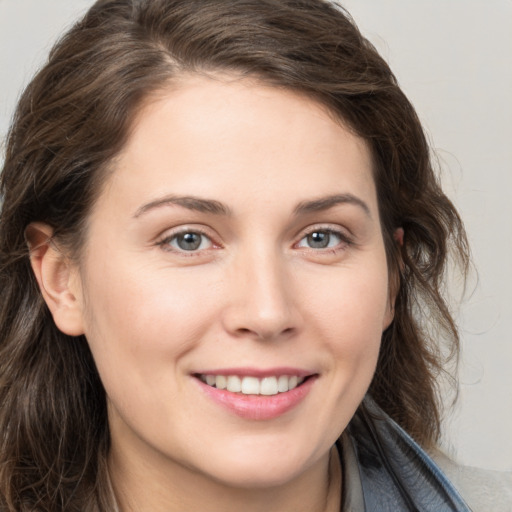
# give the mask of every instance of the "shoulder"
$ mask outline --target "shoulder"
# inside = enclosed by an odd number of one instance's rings
[[[486,512],[490,510],[494,512],[510,512],[512,509],[512,472],[504,472],[487,470],[466,466],[460,466],[440,450],[435,450],[429,454],[435,462],[461,494],[473,512]]]

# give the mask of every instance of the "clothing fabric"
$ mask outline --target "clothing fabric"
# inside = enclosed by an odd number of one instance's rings
[[[384,413],[370,397],[366,397],[338,443],[342,468],[342,497],[341,512],[471,512],[470,508],[453,485],[429,455],[399,426]]]

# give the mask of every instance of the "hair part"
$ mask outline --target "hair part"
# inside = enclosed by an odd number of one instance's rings
[[[367,142],[374,159],[374,173],[390,275],[399,283],[393,324],[384,333],[377,368],[370,390],[375,401],[418,441],[429,448],[438,439],[440,418],[437,380],[445,362],[437,335],[444,339],[452,356],[458,355],[458,333],[442,292],[448,256],[453,249],[464,274],[469,260],[464,227],[454,207],[442,191],[432,167],[427,141],[413,107],[400,89],[390,69],[342,8],[325,0],[101,0],[54,47],[45,66],[23,93],[9,134],[0,186],[3,203],[0,219],[0,503],[2,509],[11,511],[48,510],[91,511],[116,510],[106,471],[109,440],[105,393],[85,338],[66,336],[56,328],[31,272],[24,232],[30,222],[41,221],[54,228],[54,239],[78,258],[87,232],[88,215],[130,133],[134,120],[147,99],[180,80],[186,73],[233,74],[255,78],[266,84],[303,93],[319,102]],[[403,246],[392,238],[397,226],[405,230]]]

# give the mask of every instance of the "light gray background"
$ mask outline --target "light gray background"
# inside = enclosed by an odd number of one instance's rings
[[[462,304],[460,315],[462,342],[461,387],[458,405],[445,422],[444,446],[462,463],[497,470],[512,470],[512,342],[512,197],[512,0],[347,0],[343,2],[364,32],[389,62],[403,88],[417,108],[445,173],[443,180],[450,195],[461,211],[468,230],[479,280],[471,296]],[[0,0],[0,141],[4,139],[19,92],[44,60],[53,42],[76,17],[92,4],[92,0]]]

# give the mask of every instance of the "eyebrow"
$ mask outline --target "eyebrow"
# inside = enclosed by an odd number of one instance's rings
[[[134,217],[137,218],[151,210],[166,206],[177,205],[192,210],[204,213],[209,213],[217,215],[222,215],[229,216],[232,212],[228,207],[219,201],[200,198],[193,196],[174,196],[170,195],[150,202],[142,206],[135,212]]]
[[[302,202],[298,204],[294,211],[295,215],[298,215],[327,210],[340,204],[350,204],[355,205],[363,209],[367,216],[371,218],[371,211],[367,204],[361,199],[349,193],[345,194],[339,194],[320,198],[315,200]]]
[[[134,218],[137,218],[151,210],[167,206],[177,205],[185,208],[203,213],[209,213],[217,215],[231,216],[232,212],[230,208],[219,201],[191,196],[175,196],[171,195],[150,202],[140,207],[134,214]],[[346,194],[339,194],[325,197],[314,200],[300,202],[293,211],[296,216],[320,211],[324,211],[340,204],[350,204],[358,206],[371,218],[371,212],[367,204],[356,196],[348,193]]]

